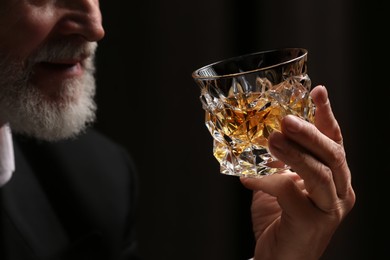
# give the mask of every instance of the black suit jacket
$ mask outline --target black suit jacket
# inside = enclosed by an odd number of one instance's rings
[[[30,260],[34,259],[67,260],[99,260],[136,259],[136,249],[134,223],[136,203],[136,172],[130,156],[124,149],[93,130],[90,130],[76,139],[52,143],[44,142],[14,135],[14,145],[16,169],[9,183],[0,189],[0,260]]]

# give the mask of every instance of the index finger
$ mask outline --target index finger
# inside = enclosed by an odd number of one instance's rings
[[[325,86],[319,85],[314,88],[311,92],[311,96],[316,106],[315,119],[315,125],[319,131],[337,143],[342,145],[342,135],[341,130],[337,121],[333,113],[329,99],[327,90]]]

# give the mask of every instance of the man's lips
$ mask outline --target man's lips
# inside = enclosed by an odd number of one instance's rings
[[[65,60],[49,62],[40,62],[36,63],[33,67],[32,74],[30,78],[31,82],[38,88],[47,93],[47,95],[55,95],[67,80],[75,79],[83,76],[85,70],[83,64],[83,60],[78,59],[76,60]]]
[[[80,76],[83,72],[82,60],[63,60],[65,61],[43,62],[35,63],[33,77],[39,77],[37,78],[46,77],[54,79],[58,77],[58,80],[76,77]]]
[[[46,69],[52,69],[57,70],[68,69],[73,67],[77,65],[79,63],[58,63],[46,62],[42,62],[38,65],[41,66]]]
[[[36,64],[37,69],[44,70],[61,73],[68,73],[72,71],[81,69],[81,60],[63,60],[65,61],[45,62],[40,62]]]

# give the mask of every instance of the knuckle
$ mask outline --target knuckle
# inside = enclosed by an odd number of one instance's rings
[[[344,198],[346,210],[348,213],[354,206],[356,202],[356,195],[353,189],[351,188],[353,187],[350,187],[345,199]]]
[[[340,223],[346,214],[345,211],[345,207],[344,203],[340,200],[337,200],[333,206],[328,211],[329,215],[330,213],[332,217],[337,223]]]
[[[344,165],[346,162],[346,154],[343,146],[336,143],[334,143],[334,147],[333,147],[331,155],[332,157],[332,161],[336,166],[339,165]]]
[[[282,180],[281,178],[280,187],[283,189],[280,189],[288,192],[294,192],[298,189],[297,188],[295,181],[290,178],[283,178]]]
[[[321,163],[318,163],[316,167],[313,171],[313,176],[315,176],[315,178],[312,178],[313,185],[311,185],[309,186],[313,189],[308,192],[314,192],[314,189],[321,189],[325,186],[329,186],[329,184],[333,182],[333,177],[332,170],[328,167],[325,165]]]

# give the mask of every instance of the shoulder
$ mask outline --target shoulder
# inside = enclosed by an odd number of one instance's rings
[[[64,149],[68,148],[69,149],[73,149],[77,147],[78,149],[87,150],[90,152],[97,152],[107,153],[106,149],[110,149],[107,151],[118,150],[124,150],[125,148],[120,144],[114,141],[109,137],[103,134],[96,129],[90,128],[85,132],[73,138],[57,142],[53,145]]]
[[[93,128],[89,128],[88,130],[72,138],[62,140],[54,142],[47,142],[21,136],[16,136],[15,138],[17,143],[26,151],[31,150],[46,156],[47,158],[64,160],[71,164],[75,164],[78,166],[91,160],[96,164],[115,162],[118,163],[121,161],[130,159],[130,155],[125,147]]]
[[[114,182],[119,186],[121,182],[128,183],[134,182],[136,177],[136,170],[132,157],[126,148],[95,129],[92,128],[74,138],[55,142],[38,141],[33,139],[15,135],[14,139],[15,144],[29,162],[41,171],[52,171],[57,172],[57,175],[62,175],[77,179],[92,180],[96,183]]]
[[[56,153],[66,160],[69,165],[74,165],[78,167],[86,167],[89,171],[93,169],[93,172],[114,172],[117,174],[123,173],[127,176],[129,171],[134,174],[135,168],[133,159],[128,150],[123,146],[109,137],[92,128],[73,139],[65,140],[53,145],[53,153]]]

